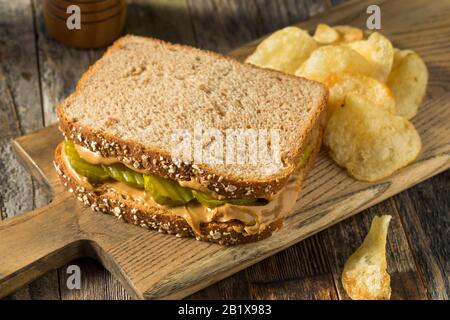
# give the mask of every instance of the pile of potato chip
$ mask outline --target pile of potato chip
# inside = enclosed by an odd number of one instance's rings
[[[418,156],[421,148],[421,140],[415,128],[409,121],[417,112],[425,93],[428,80],[428,71],[421,57],[411,50],[400,50],[394,47],[388,39],[376,31],[366,37],[363,30],[349,26],[337,26],[331,27],[325,24],[318,24],[313,37],[306,31],[296,27],[288,27],[274,33],[261,42],[253,54],[245,62],[322,82],[329,88],[329,98],[324,143],[329,147],[332,158],[355,178],[364,181],[375,181],[386,177],[410,163]]]

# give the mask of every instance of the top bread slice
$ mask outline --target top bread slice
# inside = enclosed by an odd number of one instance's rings
[[[248,197],[266,197],[274,194],[283,187],[294,170],[300,157],[305,140],[318,121],[326,105],[328,93],[324,86],[316,82],[243,63],[219,54],[149,38],[128,35],[117,40],[106,52],[83,76],[77,84],[76,91],[57,107],[61,130],[68,139],[106,157],[115,157],[134,168],[176,180],[192,180],[217,193],[231,198]],[[261,165],[228,163],[216,164],[172,160],[173,133],[182,128],[191,132],[199,125],[205,130],[212,128],[225,136],[228,129],[276,129],[279,134],[281,165],[274,170]]]

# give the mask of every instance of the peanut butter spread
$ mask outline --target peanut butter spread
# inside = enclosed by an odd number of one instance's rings
[[[201,234],[200,227],[202,223],[217,222],[224,222],[235,220],[242,222],[245,232],[249,234],[254,234],[262,232],[269,224],[289,214],[293,209],[300,190],[301,180],[301,174],[298,172],[292,174],[286,186],[273,196],[270,202],[264,205],[256,206],[248,206],[227,204],[214,208],[208,208],[196,202],[191,202],[185,205],[173,207],[169,207],[158,204],[152,199],[151,195],[142,190],[131,187],[124,183],[120,182],[107,182],[97,187],[89,183],[86,178],[77,174],[70,165],[62,148],[62,159],[66,168],[79,184],[89,189],[102,192],[115,192],[130,198],[138,204],[145,207],[159,207],[163,208],[172,214],[184,218],[196,234]],[[81,158],[93,164],[111,164],[119,161],[114,158],[105,158],[80,146],[76,146],[78,152]],[[184,183],[184,186],[192,188],[198,186],[191,184]]]
[[[118,159],[113,157],[109,158],[104,157],[99,153],[95,153],[84,147],[76,144],[74,144],[76,150],[80,157],[86,161],[86,162],[97,165],[100,164],[108,165],[120,162]]]

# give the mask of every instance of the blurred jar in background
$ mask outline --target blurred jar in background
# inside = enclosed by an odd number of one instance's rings
[[[106,46],[112,43],[122,33],[126,18],[126,5],[125,0],[43,0],[43,11],[44,19],[47,31],[53,38],[67,46],[79,48],[97,48]]]

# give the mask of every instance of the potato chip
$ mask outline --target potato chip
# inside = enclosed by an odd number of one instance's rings
[[[394,57],[392,69],[391,71],[398,66],[403,59],[408,55],[412,53],[414,53],[414,51],[410,50],[401,50],[397,48],[394,48]]]
[[[351,93],[360,95],[372,103],[374,107],[384,109],[392,114],[396,113],[394,96],[386,85],[373,78],[362,75],[343,73],[338,74],[330,74],[323,83],[329,88],[328,113],[328,118],[336,110],[343,106],[346,96]]]
[[[421,148],[421,140],[413,125],[406,119],[374,106],[373,103],[355,94],[349,94],[346,98],[344,107],[338,109],[331,116],[325,129],[324,142],[330,149],[331,156],[339,165],[346,168],[350,175],[359,180],[372,182],[386,177],[410,163],[418,156]]]
[[[293,74],[298,68],[309,56],[313,50],[317,48],[317,44],[307,31],[301,29],[296,27],[287,27],[274,33],[260,43],[253,54],[246,59],[246,62],[254,64],[261,67],[269,68]]]
[[[352,300],[386,300],[390,299],[391,293],[390,276],[387,270],[386,246],[389,224],[392,217],[388,215],[374,217],[369,232],[361,245],[348,259],[345,264],[342,274],[342,283],[345,290]]]
[[[375,76],[382,82],[386,82],[387,79],[392,68],[394,57],[394,49],[390,41],[385,37],[377,32],[373,32],[367,40],[358,41],[349,43],[347,45],[358,52],[370,62],[375,66],[376,72]]]
[[[338,32],[336,30],[329,26],[325,24],[318,24],[317,26],[313,37],[316,42],[322,45],[327,44],[333,44],[339,41],[340,36]]]
[[[338,73],[345,72],[355,74],[361,74],[371,76],[374,74],[374,70],[371,64],[362,56],[354,50],[348,47],[340,45],[327,45],[314,50],[310,57],[309,57],[295,73],[296,75],[323,82],[331,73]]]
[[[427,68],[420,56],[410,50],[396,50],[394,58],[394,67],[388,79],[387,84],[391,89],[395,97],[397,109],[397,114],[406,118],[410,119],[415,116],[422,101],[425,95],[428,79],[428,73]]]
[[[349,42],[358,41],[363,39],[363,32],[361,29],[350,26],[344,25],[337,25],[339,26],[334,26],[333,29],[337,31],[340,36],[340,39],[344,42]]]

